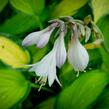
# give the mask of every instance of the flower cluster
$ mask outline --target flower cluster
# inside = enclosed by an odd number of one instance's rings
[[[34,64],[30,65],[32,67],[28,70],[31,71],[35,71],[33,72],[37,73],[35,74],[41,78],[39,80],[42,85],[46,85],[45,84],[48,79],[48,83],[50,87],[56,79],[60,86],[61,85],[56,74],[56,67],[61,68],[65,62],[67,57],[69,62],[72,66],[74,70],[78,72],[80,71],[84,71],[85,69],[88,65],[89,60],[89,56],[87,51],[83,45],[81,44],[80,39],[82,36],[85,40],[86,43],[89,39],[91,35],[91,30],[84,21],[78,20],[76,20],[71,17],[63,17],[60,21],[60,19],[51,20],[50,23],[52,24],[43,30],[36,32],[31,33],[23,40],[22,45],[27,46],[34,45],[35,43],[37,47],[40,48],[46,46],[49,41],[51,35],[56,28],[59,32],[59,34],[57,38],[54,43],[54,45],[51,51],[46,55],[38,62]],[[66,33],[68,33],[68,28],[70,28],[71,32],[68,49],[68,52],[66,49],[64,41],[65,38],[63,37],[67,36]]]

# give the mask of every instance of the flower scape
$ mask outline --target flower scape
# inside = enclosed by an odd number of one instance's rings
[[[88,46],[88,44],[85,45],[87,46],[84,46],[85,43],[89,43],[88,42],[90,38],[92,33],[93,33],[95,37],[95,41],[93,42],[92,42],[94,46],[96,46],[100,45],[103,41],[102,34],[100,30],[93,22],[90,17],[90,15],[86,17],[85,16],[84,21],[72,18],[73,17],[67,16],[63,16],[58,19],[51,20],[49,21],[50,25],[46,28],[42,30],[37,32],[33,32],[26,36],[23,41],[22,44],[24,46],[36,45],[36,47],[41,48],[45,47],[48,43],[50,39],[51,36],[52,38],[52,33],[55,31],[57,35],[56,39],[53,46],[52,50],[47,54],[38,62],[34,64],[26,65],[30,67],[29,71],[31,72],[35,72],[38,77],[39,75],[39,79],[37,80],[41,85],[41,87],[40,88],[45,85],[48,80],[48,85],[51,87],[55,80],[57,81],[60,86],[61,86],[61,84],[57,76],[56,71],[56,67],[61,68],[64,64],[65,63],[67,58],[68,58],[69,65],[70,63],[75,72],[77,72],[77,77],[79,76],[79,72],[84,72],[87,67],[89,62],[89,58],[90,58],[86,49]],[[70,33],[69,39],[67,44],[65,44],[65,40],[64,40],[68,33]],[[84,44],[83,43],[82,45],[81,40],[84,40]]]

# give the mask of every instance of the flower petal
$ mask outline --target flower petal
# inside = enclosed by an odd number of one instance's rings
[[[71,44],[73,44],[69,46],[71,47],[68,49],[68,59],[70,63],[73,67],[75,71],[84,71],[84,70],[87,66],[89,61],[89,57],[87,52],[85,48],[82,46],[77,38],[74,38]]]
[[[40,62],[37,63],[32,66],[33,67],[28,70],[30,71],[34,71],[35,72],[37,76],[45,77],[48,76],[47,67],[45,65],[47,64],[43,63],[43,64]]]
[[[66,51],[66,50],[64,42],[64,34],[62,32],[61,34],[57,39],[55,43],[56,48],[57,46],[56,59],[56,63],[57,67],[61,68],[63,64],[64,64],[66,60],[66,54],[67,56]]]
[[[81,34],[79,35],[85,36],[85,29],[83,25],[79,23],[77,23],[78,26]]]
[[[53,83],[56,77],[56,51],[53,47],[53,52],[52,50],[53,53],[51,59],[49,63],[48,72],[48,83],[50,87]],[[50,60],[50,57],[49,58]]]
[[[26,36],[22,43],[23,46],[29,46],[35,44],[40,37],[40,35],[43,33],[41,32],[32,32],[34,33],[30,33],[27,37]]]
[[[59,80],[56,74],[56,80],[59,85],[62,86],[62,85]]]
[[[85,41],[86,43],[89,39],[91,34],[91,31],[89,27],[87,26],[85,26],[85,32],[86,30],[85,35],[86,39],[85,37]]]
[[[50,26],[48,26],[48,27],[42,30],[37,32],[33,32],[26,36],[22,43],[23,46],[28,46],[33,45],[37,43],[38,43],[39,40],[43,38],[40,37],[42,37],[44,33],[48,32],[50,28]]]
[[[38,43],[36,43],[38,48],[43,48],[48,42],[52,33],[54,29],[55,28],[51,29],[51,30],[46,32],[42,34],[37,42]]]
[[[56,78],[56,66],[52,66],[49,70],[48,77],[48,83],[50,87],[51,87],[51,86]]]
[[[32,68],[28,71],[35,71],[36,75],[40,76],[41,77],[47,77],[48,79],[49,86],[51,86],[56,78],[56,50],[54,49],[51,51],[43,58],[42,59],[41,61],[35,64],[33,64]]]
[[[35,71],[35,73],[39,76],[48,76],[48,71],[51,63],[55,66],[56,66],[54,61],[52,61],[55,55],[55,52],[53,50],[50,52],[42,58],[42,60],[35,64],[33,64],[32,68],[28,71]]]

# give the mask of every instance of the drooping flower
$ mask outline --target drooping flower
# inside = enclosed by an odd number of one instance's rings
[[[70,63],[73,67],[75,71],[85,71],[83,70],[87,67],[89,60],[89,58],[88,54],[86,50],[81,44],[78,39],[74,39],[71,44],[68,51],[68,59]]]
[[[43,78],[48,78],[48,82],[49,86],[51,86],[55,80],[61,85],[57,77],[56,72],[56,48],[55,47],[51,50],[53,51],[50,51],[47,55],[42,58],[42,60],[35,64],[31,65],[33,67],[29,69],[31,70],[28,71],[34,71],[35,72],[37,76],[39,76]]]
[[[65,46],[64,41],[64,37],[65,33],[63,30],[60,34],[60,35],[55,42],[54,46],[58,47],[57,48],[56,55],[56,64],[58,68],[61,68],[64,63],[65,63],[66,59],[66,55],[67,55]]]
[[[56,66],[60,68],[65,62],[66,58],[66,51],[64,41],[65,30],[64,32],[65,27],[64,23],[62,21],[58,21],[56,20],[58,23],[53,23],[52,26],[55,24],[55,27],[50,27],[53,29],[51,31],[53,31],[53,30],[57,25],[58,24],[60,25],[60,31],[61,31],[59,36],[56,40],[54,44],[53,49],[45,56],[40,60],[42,61],[40,61],[35,64],[30,65],[28,66],[32,66],[31,67],[29,71],[33,71],[37,74],[36,75],[40,77],[40,84],[41,82],[43,86],[46,82],[48,78],[48,82],[49,86],[51,86],[55,80],[60,84],[58,85],[61,85],[57,77],[56,72]],[[39,43],[39,45],[43,45],[43,42],[46,41],[46,40],[43,35],[48,36],[48,28],[46,28],[46,29],[39,32],[33,33],[32,33],[24,39],[23,43],[24,45],[27,44],[27,45],[30,44],[37,44],[37,47]],[[36,36],[33,34],[37,34],[35,33],[39,34],[40,32],[40,36],[37,35],[37,39]],[[31,35],[32,39],[29,41],[33,43],[28,43]],[[49,31],[50,33],[50,28],[49,27]]]
[[[77,30],[77,28],[75,25],[73,28],[74,32],[71,40],[71,43],[68,50],[68,58],[69,62],[73,67],[75,71],[85,71],[83,70],[87,67],[89,60],[89,56],[86,50],[79,41]]]
[[[36,32],[31,33],[28,35],[27,36],[23,41],[22,44],[24,46],[28,46],[36,44],[38,48],[42,48],[43,47],[47,44],[52,33],[58,24],[59,23],[54,23],[52,24],[43,30]]]
[[[46,78],[48,79],[48,81],[49,86],[51,86],[55,80],[60,84],[58,85],[61,85],[57,77],[56,72],[56,66],[60,67],[59,68],[65,63],[66,57],[66,51],[64,43],[64,33],[62,32],[61,31],[60,35],[55,42],[54,45],[53,49],[45,56],[42,58],[42,60],[35,64],[29,66],[31,66],[31,67],[29,71],[33,71],[37,74],[36,75],[41,77],[42,78],[41,81],[43,83],[47,82],[46,81],[45,77]]]

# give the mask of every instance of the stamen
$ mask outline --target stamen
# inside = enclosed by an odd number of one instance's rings
[[[89,70],[92,70],[92,68],[89,68]]]
[[[85,73],[86,73],[86,70],[82,71]]]
[[[35,77],[35,83],[38,83],[41,79],[43,77],[39,77],[37,80]]]
[[[46,83],[42,83],[39,88],[38,91],[38,92],[42,89],[43,85],[44,87]]]
[[[81,72],[77,71],[76,77],[79,77],[79,73]]]
[[[47,77],[39,77],[38,81],[36,78],[35,83],[39,83],[40,84],[40,88],[39,86],[38,93],[40,91],[43,86],[45,86],[45,85],[47,81]]]

